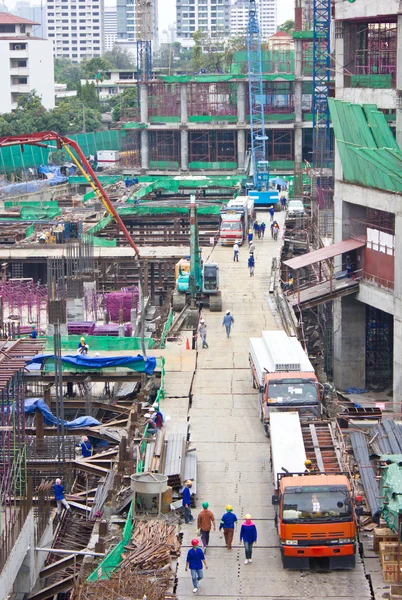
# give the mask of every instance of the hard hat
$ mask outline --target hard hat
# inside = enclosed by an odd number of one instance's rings
[[[226,511],[232,511],[233,509],[232,505],[226,505]]]
[[[34,324],[30,326],[33,328],[31,329],[35,329],[36,327],[36,325]]]
[[[145,413],[144,416],[146,418],[150,418],[151,414],[150,416],[150,413]]]
[[[151,407],[147,409],[149,410],[148,411],[151,413],[155,412],[155,408]]]
[[[246,520],[251,520],[251,515],[250,514],[246,514],[245,517]]]
[[[159,407],[158,403],[156,402],[154,402],[152,406],[153,408],[158,409]]]
[[[85,442],[89,441],[88,437],[86,436],[84,436],[83,439],[84,443]]]
[[[191,545],[194,546],[200,545],[199,544],[199,540],[195,538],[194,537],[191,541]]]
[[[185,483],[186,486],[192,486],[192,482],[193,483],[191,480],[187,480]]]
[[[55,481],[56,485],[60,485],[61,483],[61,479],[57,478]]]
[[[205,320],[203,319],[200,320],[201,323],[205,323]]]
[[[80,341],[85,341],[85,339],[86,338],[82,337],[81,336]]]
[[[205,502],[202,503],[202,507],[205,509],[207,509],[209,507],[209,503],[205,501]]]
[[[226,312],[227,315],[231,313],[230,312],[228,309]]]
[[[305,459],[304,465],[306,466],[310,466],[312,465],[312,461],[308,459],[306,461]]]

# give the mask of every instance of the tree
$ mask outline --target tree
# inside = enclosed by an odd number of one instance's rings
[[[294,20],[290,19],[286,21],[283,24],[278,27],[279,31],[281,31],[285,32],[289,34],[292,34],[294,30],[295,26],[295,24]]]
[[[88,82],[81,87],[80,95],[76,97],[78,97],[86,107],[96,110],[100,111],[100,105],[96,87],[94,82]]]
[[[132,56],[126,49],[115,45],[112,50],[108,51],[103,54],[103,59],[109,63],[113,69],[128,69],[135,68],[133,61]]]
[[[62,58],[63,59],[57,58],[54,61],[54,73],[56,82],[62,84],[67,84],[67,90],[76,90],[80,84],[81,79],[83,79],[84,75],[80,64],[73,63],[70,59]]]
[[[137,86],[132,88],[127,88],[119,95],[110,100],[109,105],[112,110],[112,115],[113,121],[120,121],[121,115],[122,110],[129,108],[136,108],[138,101],[138,97]]]
[[[106,72],[112,68],[110,63],[102,58],[95,57],[82,64],[84,77],[87,79],[98,79],[102,82],[105,78]]]

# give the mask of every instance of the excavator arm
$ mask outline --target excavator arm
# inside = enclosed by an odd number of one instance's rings
[[[138,247],[135,243],[109,198],[92,167],[79,146],[75,141],[67,137],[60,135],[56,132],[50,131],[25,135],[0,137],[0,148],[12,146],[21,146],[22,152],[25,145],[44,147],[48,149],[55,147],[47,143],[55,141],[58,149],[64,149],[68,154],[81,173],[87,180],[89,185],[91,186],[109,214],[114,218],[130,246],[133,248],[136,258],[140,258],[140,252]]]

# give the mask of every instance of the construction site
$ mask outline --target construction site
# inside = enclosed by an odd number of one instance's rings
[[[195,594],[223,599],[401,599],[402,591],[400,488],[402,484],[401,370],[402,320],[398,243],[402,238],[399,196],[402,192],[401,114],[398,69],[402,15],[398,1],[390,0],[379,15],[377,3],[295,0],[294,49],[261,49],[256,2],[250,0],[246,52],[235,52],[230,73],[157,76],[152,72],[151,45],[145,21],[139,35],[138,107],[123,112],[114,130],[68,137],[49,131],[0,138],[0,415],[0,600],[186,600]],[[203,578],[187,571],[191,548],[204,556]],[[243,554],[242,530],[252,520],[259,536]],[[207,543],[197,515],[208,508],[215,516]],[[224,522],[228,513],[237,518],[232,545]],[[101,168],[87,157],[110,156]],[[52,163],[55,153],[63,153],[62,165]]]

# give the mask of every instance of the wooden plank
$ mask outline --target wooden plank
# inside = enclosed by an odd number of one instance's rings
[[[310,424],[309,427],[312,438],[317,464],[318,467],[321,472],[325,472],[325,469],[318,440],[316,429],[314,424]]]

